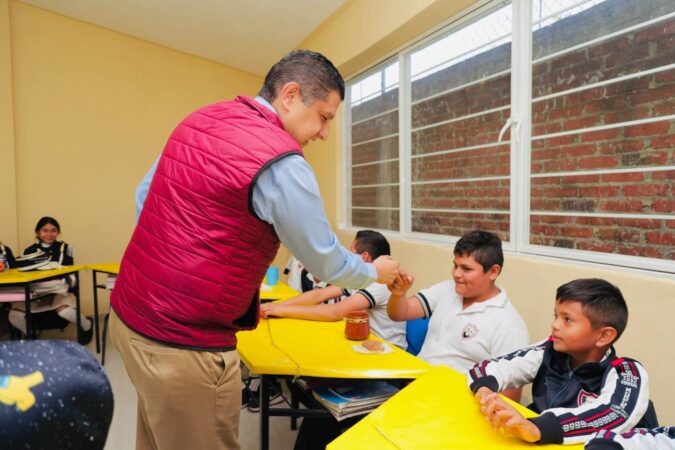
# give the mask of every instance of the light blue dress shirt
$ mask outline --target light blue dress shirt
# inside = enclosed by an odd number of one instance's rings
[[[254,211],[262,220],[273,225],[280,240],[303,264],[307,270],[320,279],[345,288],[359,288],[368,286],[376,280],[377,272],[374,265],[363,261],[360,256],[352,253],[340,245],[327,220],[315,175],[310,165],[299,155],[290,155],[267,167],[259,176],[254,186],[252,202]],[[150,169],[136,191],[137,220],[140,213],[157,166],[158,159]],[[261,97],[256,97],[255,100],[276,114],[274,107]]]

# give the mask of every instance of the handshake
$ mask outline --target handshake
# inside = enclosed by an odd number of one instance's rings
[[[410,288],[414,281],[414,277],[400,269],[400,263],[388,255],[386,256],[381,256],[374,260],[373,263],[377,270],[377,283],[386,284],[393,294],[404,295],[406,291]]]

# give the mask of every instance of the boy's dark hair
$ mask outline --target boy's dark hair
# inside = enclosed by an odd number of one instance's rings
[[[360,254],[367,251],[373,260],[382,255],[390,255],[390,246],[386,238],[379,232],[372,230],[362,230],[357,232],[355,239],[355,248],[357,253]]]
[[[482,265],[485,273],[495,264],[503,268],[504,260],[501,240],[497,235],[483,230],[474,230],[464,234],[455,245],[454,252],[454,256],[472,256],[478,263]]]
[[[556,294],[556,302],[561,303],[575,301],[581,303],[583,311],[588,317],[594,328],[605,326],[613,327],[617,332],[616,342],[626,328],[628,317],[627,305],[621,291],[615,286],[603,279],[591,278],[589,279],[577,279],[558,287]]]
[[[40,219],[37,223],[35,229],[35,233],[37,233],[40,229],[46,225],[50,224],[54,226],[59,232],[60,234],[60,226],[57,220],[51,217],[47,216],[45,216]]]
[[[258,94],[271,103],[276,99],[279,89],[288,82],[297,82],[300,87],[304,105],[311,105],[318,99],[325,100],[331,91],[338,91],[341,100],[344,100],[345,86],[343,78],[330,60],[320,53],[307,50],[296,50],[286,55],[271,68],[267,74],[262,87]]]

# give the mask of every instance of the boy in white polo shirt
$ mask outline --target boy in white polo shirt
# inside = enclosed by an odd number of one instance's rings
[[[323,288],[311,290],[291,299],[280,302],[262,304],[260,312],[263,318],[282,317],[321,321],[340,321],[352,311],[366,311],[369,316],[370,328],[378,336],[398,346],[403,349],[407,348],[405,323],[392,321],[387,315],[387,303],[391,294],[385,284],[374,283],[363,289],[353,290],[343,289],[333,285],[329,285]],[[388,241],[381,233],[371,230],[360,230],[357,234],[350,247],[350,251],[361,256],[365,262],[371,262],[381,255],[390,255],[390,247]],[[334,299],[330,304],[325,303]]]
[[[514,306],[509,301],[506,292],[494,283],[503,268],[503,253],[500,239],[491,232],[476,230],[464,234],[455,246],[452,280],[447,280],[420,291],[415,296],[407,297],[407,292],[415,279],[403,271],[389,287],[392,294],[387,309],[390,318],[399,322],[421,318],[430,318],[428,331],[422,349],[417,356],[431,364],[444,364],[462,373],[467,373],[476,362],[507,354],[529,344],[529,338],[526,325]],[[521,389],[513,389],[502,393],[519,402]]]

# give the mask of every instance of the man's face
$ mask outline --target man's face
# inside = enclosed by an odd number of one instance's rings
[[[454,257],[452,275],[455,282],[455,291],[466,300],[479,301],[485,300],[492,295],[493,284],[499,273],[498,265],[485,272],[482,265],[476,261],[474,257],[470,255],[461,256],[456,254]]]
[[[309,142],[318,138],[325,141],[328,137],[331,123],[334,118],[341,101],[338,91],[330,91],[325,99],[317,99],[309,106],[302,101],[302,96],[298,89],[297,95],[291,99],[286,100],[286,113],[280,116],[285,129],[302,147],[306,146]]]

